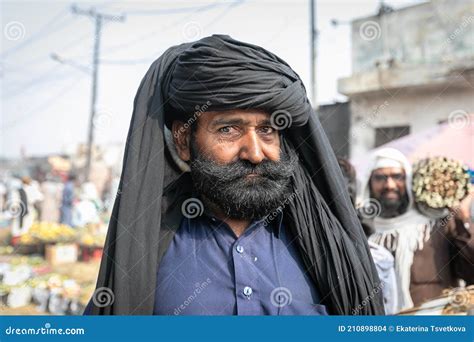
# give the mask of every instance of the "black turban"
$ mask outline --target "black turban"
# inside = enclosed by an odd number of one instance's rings
[[[384,314],[380,285],[364,234],[352,204],[337,161],[319,121],[307,98],[305,89],[299,77],[283,60],[261,47],[238,41],[224,35],[214,35],[197,41],[170,48],[152,64],[141,83],[134,101],[134,108],[127,140],[120,183],[109,226],[95,294],[88,307],[92,314],[133,314],[148,315],[153,313],[157,267],[181,217],[179,206],[192,192],[189,174],[180,172],[165,142],[165,132],[174,120],[192,121],[197,109],[205,108],[214,111],[237,109],[261,109],[276,117],[275,124],[282,124],[283,149],[295,148],[301,160],[292,179],[294,198],[284,209],[284,218],[296,240],[297,245],[306,267],[330,314]],[[102,305],[100,295],[111,295],[112,300]]]

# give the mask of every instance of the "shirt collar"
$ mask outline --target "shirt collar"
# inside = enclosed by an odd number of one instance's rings
[[[252,221],[249,226],[245,231],[244,234],[250,233],[250,232],[255,230],[255,229],[264,227],[269,226],[273,229],[277,237],[280,237],[283,225],[283,221],[284,215],[282,210],[275,210],[263,218]],[[204,206],[203,214],[199,217],[209,220],[214,224],[216,223],[219,224],[223,223],[223,221],[215,216],[208,208]]]

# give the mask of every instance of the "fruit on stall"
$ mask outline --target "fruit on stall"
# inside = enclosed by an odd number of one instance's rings
[[[31,227],[27,233],[21,235],[19,240],[21,244],[32,244],[44,242],[44,243],[53,242],[67,242],[75,240],[77,236],[77,231],[69,226],[68,225],[51,222],[35,222]]]

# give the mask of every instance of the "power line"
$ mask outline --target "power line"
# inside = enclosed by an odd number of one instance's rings
[[[62,10],[48,22],[39,29],[36,33],[32,35],[27,39],[22,42],[18,45],[4,52],[0,56],[1,59],[5,58],[13,53],[17,52],[25,47],[34,43],[41,39],[42,39],[53,33],[55,33],[59,31],[71,23],[67,21],[55,26],[54,26],[59,19],[60,23],[64,18],[65,20],[64,14],[68,13],[67,8]]]
[[[51,34],[56,33],[60,31],[68,26],[74,22],[68,21],[68,17],[63,16],[69,13],[69,7],[67,7],[62,9],[48,22],[26,40],[19,45],[12,48],[4,52],[0,56],[0,58],[3,59],[8,56],[46,37]],[[99,4],[102,8],[107,7],[111,5],[111,2],[105,1]],[[67,20],[60,25],[51,27],[48,31],[48,28],[56,23],[56,21],[61,21],[61,19]],[[78,39],[79,41],[83,39]]]
[[[182,19],[179,19],[168,25],[164,27],[144,34],[134,38],[126,42],[121,43],[114,45],[104,47],[104,54],[108,56],[109,55],[125,48],[129,48],[152,38],[156,38],[158,34],[161,34],[178,25],[188,18],[199,12],[208,11],[221,6],[226,6],[225,11],[229,10],[229,9],[243,4],[246,0],[236,0],[232,2],[226,3],[221,1],[217,1],[210,5],[205,6],[201,6],[189,7],[187,11],[179,12],[181,11],[171,11],[172,9],[168,10],[173,13],[190,13]],[[116,63],[112,62],[109,64],[144,64],[148,62],[143,57],[136,63],[129,63],[125,61],[124,63]],[[128,16],[130,12],[123,12]],[[78,56],[75,58],[81,58],[85,56]],[[220,18],[218,16],[218,21]]]
[[[63,95],[71,90],[79,83],[79,79],[75,78],[73,82],[64,87],[61,88],[59,92],[56,93],[34,109],[32,110],[28,110],[27,113],[13,120],[2,126],[2,130],[8,128],[10,128],[27,119],[31,119],[32,116],[37,115],[45,110],[49,108],[57,102]]]
[[[149,10],[151,9],[143,10],[144,9],[128,10],[123,13],[128,16],[155,16],[175,14],[194,12],[206,11],[226,4],[225,2],[221,1],[217,1],[211,4],[198,6],[188,7],[175,8],[165,9]]]
[[[130,65],[149,64],[158,57],[157,56],[163,52],[163,47],[161,49],[146,57],[139,58],[135,59],[125,59],[119,60],[101,59],[101,63],[105,64],[114,65]],[[210,21],[205,27],[205,29],[219,21],[223,19],[229,12],[232,8],[240,5],[245,1],[239,0],[228,4],[224,11],[219,13],[213,18]],[[145,35],[148,36],[156,36],[155,33],[161,33],[165,32],[169,29],[175,25],[170,25],[163,29],[152,32]],[[128,45],[122,47],[129,47],[138,42],[134,40],[133,44]]]
[[[50,54],[46,52],[46,55],[36,57],[32,59],[26,61],[22,61],[21,64],[23,65],[27,65],[30,67],[33,65],[37,64],[41,64],[45,62],[49,61]],[[89,37],[90,33],[88,32],[83,35],[78,37],[78,38],[73,40],[62,48],[61,49],[62,53],[68,50],[72,47],[78,46],[77,45],[77,44]]]
[[[23,90],[27,89],[31,87],[45,79],[50,78],[52,77],[51,72],[55,71],[60,66],[56,65],[51,68],[49,68],[46,72],[24,84],[15,88],[10,92],[12,93],[16,93]]]

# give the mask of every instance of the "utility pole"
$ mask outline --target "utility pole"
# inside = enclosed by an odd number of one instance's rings
[[[122,15],[118,16],[104,14],[97,11],[93,8],[86,10],[80,9],[74,5],[70,8],[74,14],[89,16],[95,20],[95,26],[94,45],[92,65],[92,86],[91,105],[87,145],[87,155],[85,171],[85,181],[88,181],[90,177],[90,173],[92,156],[92,149],[94,138],[94,122],[96,110],[97,93],[98,73],[100,46],[101,30],[104,21],[124,22],[126,17]]]
[[[316,68],[317,64],[317,39],[318,31],[317,33],[316,12],[316,0],[310,0],[310,62],[311,84],[311,97],[312,105],[316,110],[318,106],[317,101],[317,93],[316,89],[317,85],[316,83],[317,79],[317,72]]]

